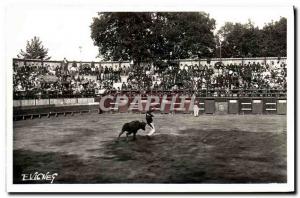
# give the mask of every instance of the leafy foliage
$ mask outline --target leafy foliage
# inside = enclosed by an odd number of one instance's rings
[[[91,36],[95,45],[99,47],[99,55],[104,57],[105,60],[132,60],[138,64],[143,61],[151,61],[168,60],[180,58],[205,57],[210,57],[214,55],[215,42],[213,32],[215,28],[215,21],[209,18],[209,15],[205,13],[195,13],[174,12],[170,13],[166,12],[153,12],[149,13],[143,12],[136,12],[134,13],[98,13],[98,17],[93,18],[93,22],[91,25]]]
[[[24,52],[21,48],[20,54],[16,56],[20,57],[18,58],[31,59],[40,59],[49,60],[51,57],[48,56],[48,49],[44,48],[43,44],[42,46],[42,41],[40,41],[39,37],[34,36],[34,38],[29,41],[27,41],[26,49]]]
[[[279,21],[274,22],[274,21],[264,26],[262,30],[261,49],[261,55],[264,56],[278,56],[278,57],[282,56],[286,56],[287,52],[287,19],[282,17]]]
[[[281,56],[286,56],[286,18],[282,18],[278,21],[267,24],[261,29],[257,28],[250,20],[247,24],[235,23],[235,24],[228,22],[218,31],[216,40],[221,43],[222,57],[259,57],[274,56],[272,57]],[[220,46],[218,46],[216,55],[219,56]]]
[[[95,42],[93,43],[99,47],[99,53],[103,56],[105,60],[132,60],[140,62],[141,60],[150,56],[149,51],[150,47],[147,38],[150,33],[149,29],[151,25],[151,13],[99,13],[99,18],[94,18],[91,27],[92,32],[91,36]]]

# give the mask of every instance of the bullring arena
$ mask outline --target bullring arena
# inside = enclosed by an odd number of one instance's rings
[[[238,115],[222,116],[204,115],[197,117],[182,114],[170,115],[161,114],[155,115],[155,121],[157,132],[152,140],[147,140],[143,131],[138,132],[136,141],[126,142],[124,137],[117,143],[116,138],[123,123],[137,119],[145,119],[143,114],[107,114],[101,115],[92,113],[87,114],[63,117],[54,117],[19,121],[14,123],[14,183],[21,183],[19,178],[21,173],[42,172],[48,171],[52,173],[54,172],[59,174],[53,183],[282,183],[286,182],[286,117],[282,115]]]
[[[104,95],[95,95],[94,97],[44,98],[26,99],[19,96],[14,100],[13,145],[13,176],[14,183],[48,183],[48,181],[22,181],[21,176],[24,173],[46,172],[57,173],[54,183],[287,183],[287,155],[286,134],[287,130],[286,109],[286,92],[282,90],[255,90],[231,91],[224,94],[217,91],[211,92],[206,90],[201,94],[197,95],[196,99],[199,103],[199,116],[194,118],[193,111],[187,107],[193,97],[184,91],[156,92],[138,94],[133,91],[124,91],[123,94],[128,95],[128,100],[122,102],[123,106],[116,106],[117,91],[108,93],[112,98],[104,103],[109,110],[104,112],[99,108],[99,104]],[[128,109],[133,97],[139,94],[143,102],[148,96],[156,95],[161,99],[157,102],[152,104],[156,133],[150,140],[145,137],[150,128],[148,125],[145,131],[139,129],[136,141],[126,141],[124,136],[117,142],[117,137],[124,123],[134,120],[145,121],[145,113],[147,109],[142,104],[142,109]],[[160,110],[163,100],[161,95],[167,95],[166,102],[171,101],[171,97],[175,96],[175,104],[173,108],[167,105],[166,109]],[[183,107],[179,107],[178,95],[186,95]]]

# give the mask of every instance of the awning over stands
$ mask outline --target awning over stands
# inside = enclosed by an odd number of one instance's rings
[[[54,83],[58,81],[59,80],[58,77],[49,75],[42,75],[44,76],[39,76],[39,78],[38,78],[41,82],[46,83]]]

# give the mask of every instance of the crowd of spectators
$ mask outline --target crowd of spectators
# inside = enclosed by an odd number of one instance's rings
[[[210,64],[200,65],[196,64],[192,65],[183,64],[179,65],[171,65],[162,70],[158,67],[154,67],[149,65],[144,68],[140,69],[135,73],[133,71],[131,76],[129,73],[128,84],[134,83],[136,89],[150,90],[148,89],[157,90],[191,90],[195,91],[208,90],[218,90],[222,91],[237,90],[286,90],[286,63],[278,61],[276,64],[274,61],[270,64],[262,64],[254,62],[249,62],[245,64],[227,64],[225,65],[220,62],[214,65]]]
[[[17,97],[21,96],[38,97],[53,95],[51,97],[73,95],[78,96],[93,95],[110,91],[115,91],[119,92],[124,90],[153,91],[159,92],[166,91],[178,91],[182,90],[192,92],[209,92],[213,91],[228,93],[235,90],[286,90],[286,63],[282,61],[273,61],[267,64],[255,62],[249,62],[242,64],[235,64],[233,63],[224,65],[221,61],[214,64],[182,64],[166,63],[163,65],[144,65],[127,67],[119,65],[118,67],[98,66],[97,68],[93,63],[89,64],[79,64],[76,62],[69,64],[65,59],[62,64],[54,65],[45,64],[41,66],[32,65],[20,66],[14,63],[13,84],[14,96]]]

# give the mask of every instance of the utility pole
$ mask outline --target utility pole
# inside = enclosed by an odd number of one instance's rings
[[[222,45],[221,40],[219,44],[220,50],[220,62],[222,59]]]
[[[82,46],[79,46],[80,56],[80,63],[82,60],[82,53],[81,55],[82,51]]]
[[[79,46],[80,58],[80,69],[82,69],[82,54],[81,56],[82,50],[82,46]]]
[[[220,63],[222,60],[222,43],[224,40],[224,39],[220,34],[218,38],[220,39],[218,39],[219,41],[220,54],[219,52]]]

